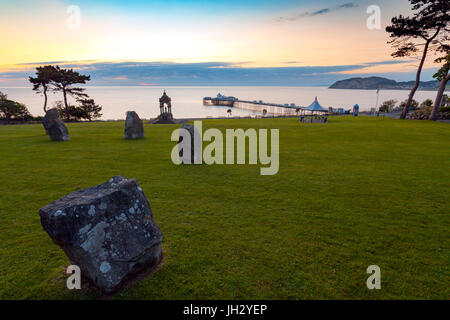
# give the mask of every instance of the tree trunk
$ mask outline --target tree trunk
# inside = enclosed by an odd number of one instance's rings
[[[44,111],[46,114],[47,110],[47,103],[48,99],[47,94],[47,88],[44,87],[44,92],[43,90],[44,96]]]
[[[65,88],[61,89],[63,90],[64,104],[65,106],[66,120],[68,123],[70,120],[70,116],[68,108],[67,97],[66,90]]]
[[[430,114],[429,120],[433,120],[434,122],[437,118],[437,116],[439,109],[439,108],[441,105],[442,98],[447,84],[450,79],[450,76],[447,70],[447,72],[446,76],[442,79],[436,98],[432,111],[431,116]]]
[[[420,82],[421,73],[427,54],[428,48],[430,43],[428,40],[425,45],[421,61],[418,69],[416,75],[415,85],[413,87],[410,93],[406,104],[403,110],[400,118],[405,120],[408,111],[412,103],[413,98],[419,86]]]

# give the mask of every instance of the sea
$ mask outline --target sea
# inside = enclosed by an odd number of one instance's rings
[[[215,97],[218,93],[248,101],[261,100],[265,102],[281,104],[293,104],[304,107],[310,105],[316,97],[321,105],[328,110],[328,107],[350,109],[357,103],[362,111],[369,111],[377,105],[377,90],[360,90],[330,89],[326,87],[296,87],[232,86],[227,87],[207,86],[186,87],[178,86],[168,87],[148,86],[120,87],[116,86],[86,86],[86,93],[103,107],[101,120],[113,120],[124,119],[127,111],[136,111],[141,118],[148,119],[156,117],[159,113],[159,99],[165,90],[172,100],[172,112],[175,118],[204,118],[227,117],[227,111],[230,107],[203,106],[203,97]],[[7,94],[9,99],[24,103],[33,115],[44,115],[43,106],[43,96],[32,91],[31,87],[0,87],[0,92]],[[408,98],[409,90],[380,90],[378,100],[378,106],[385,100],[393,99],[400,102]],[[421,102],[429,98],[434,101],[436,91],[417,91],[415,97],[417,101]],[[231,116],[255,116],[254,112],[233,108]],[[49,107],[53,106],[55,102],[62,100],[62,93],[49,93]]]

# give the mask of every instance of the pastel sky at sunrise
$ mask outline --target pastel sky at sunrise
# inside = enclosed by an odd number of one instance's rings
[[[0,85],[17,85],[30,74],[35,66],[47,63],[57,64],[97,73],[96,84],[159,84],[164,82],[164,75],[171,71],[173,84],[201,84],[219,76],[230,82],[241,73],[257,80],[259,73],[280,78],[289,71],[288,77],[302,79],[298,84],[323,85],[330,81],[356,75],[388,75],[399,80],[411,80],[416,63],[414,57],[404,60],[393,59],[390,55],[392,50],[387,42],[388,37],[384,29],[394,15],[409,13],[410,5],[407,0],[384,0],[370,1],[333,0],[317,1],[281,0],[275,1],[259,0],[242,1],[172,0],[166,1],[118,0],[77,1],[49,0],[0,0]],[[381,9],[381,30],[369,30],[366,26],[368,5],[377,4]],[[81,11],[80,29],[70,29],[66,26],[70,15],[66,12],[70,5],[78,5]],[[436,67],[429,58],[424,75],[424,80],[429,80]]]

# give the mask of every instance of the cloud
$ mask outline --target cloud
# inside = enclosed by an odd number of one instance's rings
[[[43,62],[38,62],[20,63],[16,64],[20,66],[37,65],[49,65],[62,64],[73,63],[77,63],[77,61],[47,61]],[[92,62],[97,60],[85,60],[82,62]]]
[[[390,65],[397,65],[401,68],[412,61],[400,61],[390,60],[388,61],[378,61],[349,65],[325,66],[297,66],[271,67],[245,67],[238,63],[218,62],[188,63],[127,61],[123,62],[97,62],[87,63],[83,61],[60,64],[63,68],[73,68],[84,74],[89,74],[92,79],[88,85],[107,86],[122,85],[131,86],[158,85],[167,86],[244,86],[248,85],[255,86],[319,86],[330,85],[335,81],[347,78],[349,74],[355,74],[372,73],[372,69],[383,71],[391,69]],[[36,65],[21,70],[0,73],[0,78],[3,85],[25,86],[29,85],[27,78],[34,74]],[[379,65],[385,67],[376,69]]]
[[[331,12],[336,11],[342,9],[348,9],[358,7],[358,4],[352,3],[346,3],[333,7],[325,8],[321,9],[311,12],[302,12],[289,16],[283,16],[276,19],[277,22],[288,21],[295,21],[303,18],[327,14]]]
[[[314,12],[309,15],[314,16],[330,12],[332,10],[329,8],[324,8],[326,9],[322,9]]]
[[[346,3],[341,5],[340,4],[339,8],[351,8],[358,7],[358,5],[353,3]]]
[[[370,62],[364,63],[364,65],[369,66],[384,65],[388,65],[401,64],[415,62],[415,60],[386,60],[384,61],[380,61]]]
[[[123,76],[118,76],[113,78],[113,80],[117,80],[120,81],[122,80],[125,81],[130,79],[126,76],[125,76],[121,75]]]

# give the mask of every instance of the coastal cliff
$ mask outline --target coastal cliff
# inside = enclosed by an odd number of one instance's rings
[[[370,77],[366,78],[352,78],[338,81],[329,87],[331,89],[360,89],[373,90],[380,89],[403,90],[410,90],[414,85],[414,81],[403,82],[399,82],[385,78],[381,77]],[[439,87],[439,81],[427,81],[425,82],[420,82],[419,90],[437,90]]]

